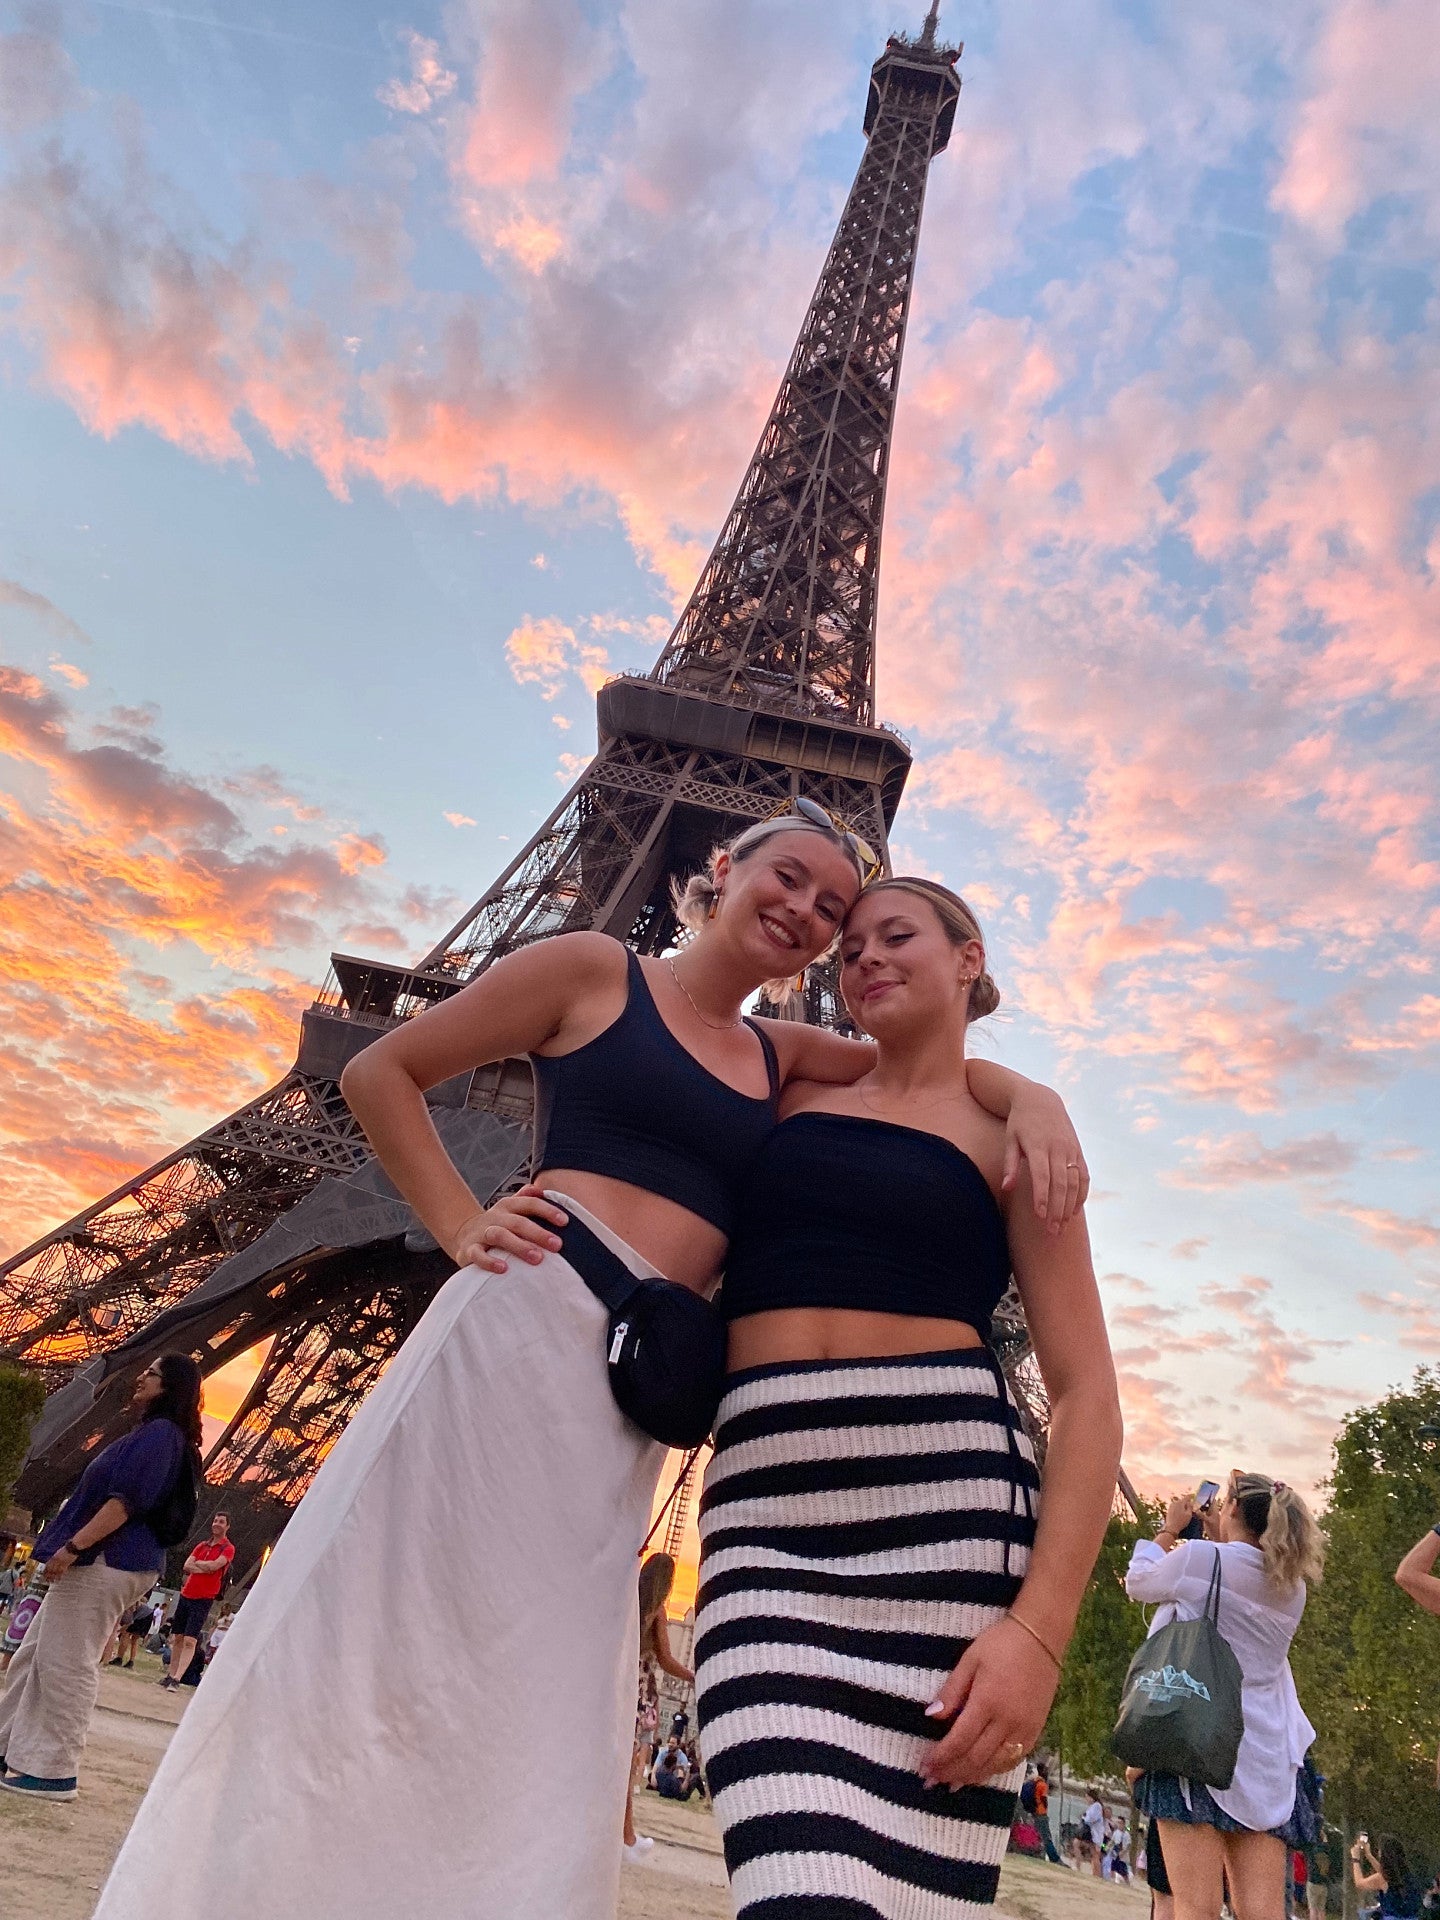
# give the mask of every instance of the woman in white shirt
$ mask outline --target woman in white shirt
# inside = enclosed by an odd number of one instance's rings
[[[1178,1539],[1195,1514],[1189,1496],[1172,1500],[1157,1540],[1138,1542],[1125,1582],[1133,1600],[1164,1604],[1150,1630],[1174,1620],[1202,1617],[1217,1556],[1222,1570],[1218,1629],[1236,1655],[1242,1671],[1244,1728],[1232,1784],[1224,1790],[1154,1772],[1142,1775],[1135,1788],[1137,1805],[1157,1819],[1178,1920],[1212,1920],[1220,1909],[1226,1875],[1236,1920],[1285,1920],[1286,1850],[1304,1844],[1295,1824],[1298,1770],[1315,1735],[1296,1694],[1287,1654],[1305,1607],[1306,1583],[1318,1580],[1324,1558],[1316,1520],[1294,1489],[1261,1475],[1234,1472],[1213,1524],[1215,1541]]]

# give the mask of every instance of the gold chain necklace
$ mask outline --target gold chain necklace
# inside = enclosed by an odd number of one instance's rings
[[[923,1111],[951,1102],[955,1096],[943,1094],[923,1101],[909,1100],[903,1103],[906,1108],[918,1107]],[[868,1096],[864,1084],[856,1083],[855,1090],[863,1104],[878,1115],[881,1110]]]
[[[678,974],[672,955],[665,957],[672,979],[691,1006],[697,1017],[707,1028],[717,1031],[736,1030],[743,1022],[743,1016],[738,1016],[732,1021],[718,1024],[708,1019],[699,1008]]]

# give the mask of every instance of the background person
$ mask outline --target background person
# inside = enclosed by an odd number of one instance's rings
[[[1151,1816],[1147,1822],[1145,1845],[1145,1872],[1146,1884],[1151,1896],[1151,1920],[1176,1920],[1173,1897],[1157,1822]]]
[[[664,1798],[675,1800],[685,1800],[689,1771],[689,1760],[683,1749],[678,1735],[671,1734],[654,1767],[654,1781],[657,1792]]]
[[[1049,1819],[1049,1779],[1047,1763],[1041,1762],[1037,1766],[1033,1789],[1033,1811],[1035,1823],[1047,1861],[1054,1864],[1060,1864],[1060,1856],[1056,1848]]]
[[[207,1667],[213,1660],[233,1624],[235,1616],[233,1610],[227,1607],[223,1609],[215,1626],[210,1633],[206,1642],[205,1657]]]
[[[1328,1908],[1330,1888],[1342,1888],[1345,1875],[1345,1862],[1343,1837],[1337,1829],[1327,1823],[1323,1825],[1317,1842],[1307,1850],[1306,1898],[1309,1920],[1323,1920]]]
[[[193,1473],[199,1474],[201,1378],[197,1364],[186,1355],[164,1356],[139,1377],[130,1403],[139,1418],[134,1428],[102,1450],[87,1466],[75,1490],[37,1541],[34,1558],[43,1563],[48,1592],[10,1667],[0,1705],[0,1788],[39,1799],[68,1800],[76,1796],[78,1769],[99,1684],[99,1664],[119,1616],[151,1589],[165,1556],[148,1516],[168,1498],[191,1452]]]
[[[1421,1914],[1424,1889],[1418,1878],[1411,1875],[1404,1847],[1396,1837],[1383,1836],[1373,1852],[1367,1836],[1362,1835],[1351,1850],[1353,1882],[1359,1892],[1379,1895],[1378,1904],[1372,1911],[1382,1920],[1413,1920]]]
[[[1307,1582],[1319,1579],[1323,1558],[1320,1529],[1296,1490],[1261,1474],[1232,1472],[1214,1522],[1216,1541],[1179,1538],[1195,1512],[1189,1495],[1171,1499],[1157,1540],[1137,1542],[1126,1579],[1127,1594],[1139,1603],[1171,1603],[1173,1618],[1201,1618],[1218,1556],[1222,1571],[1218,1629],[1238,1658],[1243,1678],[1244,1728],[1231,1787],[1222,1790],[1157,1772],[1144,1773],[1136,1783],[1136,1804],[1157,1820],[1178,1920],[1215,1920],[1227,1877],[1237,1920],[1286,1920],[1287,1850],[1303,1843],[1295,1818],[1300,1768],[1316,1734],[1300,1707],[1288,1661],[1289,1646],[1303,1614]]]
[[[683,1747],[690,1767],[687,1794],[697,1794],[703,1801],[709,1797],[697,1740],[693,1738]]]
[[[674,1656],[669,1639],[666,1605],[674,1584],[675,1562],[665,1551],[651,1554],[641,1567],[638,1582],[641,1682],[644,1702],[637,1720],[636,1739],[627,1791],[622,1842],[626,1857],[634,1861],[654,1845],[649,1836],[637,1836],[633,1816],[633,1797],[636,1778],[644,1758],[646,1775],[651,1774],[658,1715],[655,1699],[654,1667],[687,1684],[693,1684],[694,1673]]]
[[[139,1600],[122,1616],[117,1630],[116,1651],[108,1664],[134,1668],[136,1654],[150,1631],[154,1615],[153,1605],[147,1596]]]
[[[185,1562],[180,1597],[172,1621],[171,1659],[168,1673],[162,1679],[161,1686],[172,1691],[184,1683],[201,1642],[213,1602],[219,1595],[236,1553],[228,1534],[228,1515],[222,1510],[212,1515],[210,1536],[193,1547]]]
[[[1105,1810],[1097,1787],[1093,1785],[1088,1790],[1088,1800],[1082,1814],[1082,1825],[1084,1830],[1083,1857],[1091,1863],[1094,1877],[1103,1877],[1103,1862],[1107,1824]]]

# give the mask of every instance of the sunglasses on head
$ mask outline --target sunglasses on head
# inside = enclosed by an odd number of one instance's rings
[[[883,870],[880,858],[868,841],[845,826],[843,821],[808,796],[796,796],[792,802],[781,808],[771,817],[777,819],[794,816],[839,838],[853,853],[861,869],[862,884],[867,884]]]

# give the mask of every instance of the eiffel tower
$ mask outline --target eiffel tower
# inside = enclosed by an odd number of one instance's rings
[[[25,1505],[48,1509],[119,1423],[137,1371],[170,1347],[194,1352],[206,1373],[268,1341],[254,1385],[207,1459],[207,1509],[227,1506],[244,1555],[277,1532],[340,1431],[448,1274],[450,1265],[380,1172],[337,1089],[344,1064],[386,1029],[445,998],[510,951],[555,933],[601,928],[652,954],[677,941],[669,883],[699,867],[712,846],[806,793],[883,851],[912,759],[903,738],[875,721],[875,633],[882,519],[898,384],[928,169],[950,138],[960,87],[957,48],[939,42],[937,0],[917,37],[894,35],[872,70],[864,119],[867,146],[783,380],[737,497],[691,597],[652,672],[614,679],[598,693],[598,752],[563,800],[489,892],[413,967],[341,954],[302,1022],[296,1062],[280,1083],[0,1266],[0,1353],[44,1370],[54,1382],[18,1490]],[[525,1166],[531,1093],[528,1065],[511,1060],[435,1087],[428,1095],[441,1136],[478,1197],[490,1199]],[[819,970],[804,1015],[833,1025],[841,1017],[832,979]]]

